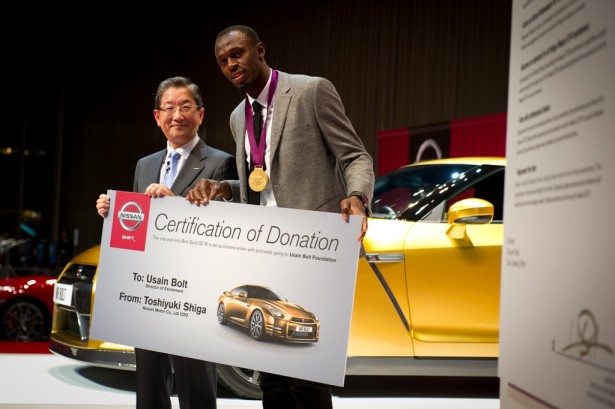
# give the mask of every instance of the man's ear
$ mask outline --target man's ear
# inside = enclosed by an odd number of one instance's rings
[[[263,59],[265,55],[265,48],[263,43],[262,42],[257,45],[257,50],[259,59]]]

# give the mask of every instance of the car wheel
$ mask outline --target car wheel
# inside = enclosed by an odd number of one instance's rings
[[[250,323],[249,328],[250,334],[254,340],[258,340],[262,339],[264,334],[264,320],[261,311],[257,310],[253,312],[250,318]]]
[[[236,396],[240,398],[262,400],[262,392],[259,386],[260,375],[258,371],[226,365],[219,364],[218,369],[219,381],[222,385]]]
[[[38,304],[28,300],[17,300],[4,308],[1,314],[1,319],[0,338],[5,340],[16,341],[36,341],[48,339],[50,331],[48,313]]]
[[[227,323],[227,321],[225,317],[225,308],[223,303],[220,303],[217,310],[217,315],[218,321],[220,325],[226,325]]]

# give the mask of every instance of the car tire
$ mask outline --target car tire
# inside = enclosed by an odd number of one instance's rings
[[[16,300],[7,305],[5,305],[0,313],[1,326],[0,327],[0,339],[12,341],[40,341],[48,339],[50,330],[50,322],[49,313],[38,303],[34,301],[21,299],[23,300]]]
[[[220,303],[218,306],[217,311],[217,315],[218,323],[221,325],[226,325],[228,321],[226,320],[225,315],[225,307],[223,303]]]
[[[260,310],[255,310],[250,317],[249,326],[249,331],[252,338],[256,340],[260,340],[264,337],[265,331],[264,325],[265,325],[263,314]]]
[[[218,376],[220,384],[223,386],[236,396],[240,398],[258,400],[262,399],[262,392],[259,386],[259,382],[260,376],[258,371],[232,366],[218,364]]]

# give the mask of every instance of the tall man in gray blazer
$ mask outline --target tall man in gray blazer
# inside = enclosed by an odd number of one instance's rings
[[[186,196],[188,192],[200,178],[221,180],[238,178],[235,161],[232,155],[209,146],[196,134],[204,118],[203,100],[198,86],[185,77],[173,77],[163,81],[159,84],[155,98],[154,118],[166,137],[168,145],[165,149],[140,159],[136,165],[133,190],[152,197],[173,196]],[[215,363],[135,348],[137,368],[137,409],[170,409],[173,378],[176,382],[176,389],[181,409],[216,409],[217,368]],[[177,162],[178,170],[174,181],[164,185],[165,176],[171,169],[171,156],[175,151],[181,155]],[[96,208],[99,214],[104,217],[108,214],[110,200],[108,195],[102,193],[97,200]]]
[[[238,88],[246,93],[246,97],[231,114],[230,125],[236,144],[236,157],[239,179],[226,181],[202,180],[187,194],[192,203],[205,204],[210,200],[218,197],[243,203],[341,213],[344,220],[348,220],[350,214],[363,215],[362,229],[357,239],[362,240],[367,230],[368,204],[373,195],[374,181],[373,162],[345,113],[340,97],[332,84],[326,79],[301,75],[293,75],[273,70],[265,62],[265,47],[254,30],[245,26],[231,26],[219,33],[215,46],[216,59],[224,75]],[[331,386],[273,374],[261,373],[260,386],[263,393],[263,409],[332,409]]]

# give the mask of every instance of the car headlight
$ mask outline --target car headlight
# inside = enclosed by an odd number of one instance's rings
[[[277,309],[272,306],[269,306],[268,304],[267,308],[271,314],[275,317],[280,319],[284,318],[284,314]]]

